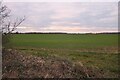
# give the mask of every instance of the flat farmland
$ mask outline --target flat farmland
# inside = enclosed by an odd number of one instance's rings
[[[80,35],[78,34],[79,35],[75,34],[77,35],[63,34],[14,34],[12,39],[11,40],[13,44],[11,44],[15,47],[24,47],[28,48],[26,47],[33,48],[49,48],[64,49],[79,49],[83,48],[86,49],[84,48],[88,49],[95,48],[93,49],[98,48],[103,48],[107,47],[105,48],[116,47],[118,44],[118,35],[114,34],[95,34],[97,35],[87,34]]]
[[[13,48],[21,52],[34,55],[36,56],[49,57],[59,57],[57,58],[65,59],[71,62],[76,64],[81,65],[81,64],[87,67],[90,67],[98,69],[103,71],[104,73],[103,75],[106,77],[114,77],[118,76],[118,71],[119,73],[118,67],[119,69],[118,60],[118,34],[13,34],[10,41],[12,42],[8,44],[12,46],[12,48]]]

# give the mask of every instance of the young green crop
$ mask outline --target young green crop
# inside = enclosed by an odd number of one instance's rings
[[[114,34],[78,34],[74,35],[70,34],[72,35],[68,34],[13,34],[12,38],[11,39],[12,44],[10,45],[13,45],[15,47],[20,47],[35,48],[56,48],[60,49],[58,48],[65,49],[76,49],[87,48],[85,49],[90,48],[98,48],[109,47],[107,48],[112,47],[116,47],[118,44],[118,35]]]

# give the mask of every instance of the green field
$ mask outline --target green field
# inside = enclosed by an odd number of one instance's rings
[[[87,34],[89,35],[72,35],[68,34],[70,35],[64,34],[18,34],[16,35],[17,34],[13,35],[12,42],[13,42],[13,46],[18,47],[27,47],[31,48],[29,47],[33,48],[31,47],[38,48],[51,48],[66,49],[74,49],[89,48],[99,48],[108,47],[106,48],[112,47],[116,47],[118,44],[118,36],[113,34],[114,35],[110,34],[105,34],[91,35]]]
[[[89,67],[93,67],[105,71],[104,76],[109,77],[115,77],[118,73],[118,36],[117,34],[11,34],[13,35],[11,39],[11,43],[8,45],[12,45],[12,47],[24,53],[32,54],[34,55],[46,57],[53,56],[58,57],[64,59],[66,59],[72,62],[77,64],[81,63],[85,66]]]

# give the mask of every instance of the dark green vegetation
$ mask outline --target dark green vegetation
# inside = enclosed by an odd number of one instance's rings
[[[21,52],[35,55],[45,57],[53,56],[58,57],[64,59],[66,59],[76,64],[83,65],[89,67],[95,68],[103,71],[104,73],[105,74],[101,73],[106,77],[116,77],[118,74],[118,39],[118,35],[116,34],[84,34],[80,35],[66,34],[13,34],[12,38],[11,39],[11,44],[9,44],[13,46],[13,48],[14,48]]]

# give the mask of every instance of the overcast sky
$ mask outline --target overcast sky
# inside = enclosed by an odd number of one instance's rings
[[[26,20],[18,27],[17,31],[22,32],[78,32],[82,33],[85,32],[109,32],[118,31],[118,3],[116,2],[30,2],[32,3],[26,2],[7,2],[9,3],[5,3],[11,10],[11,14],[13,17],[17,17],[19,18],[25,16],[26,16]]]

